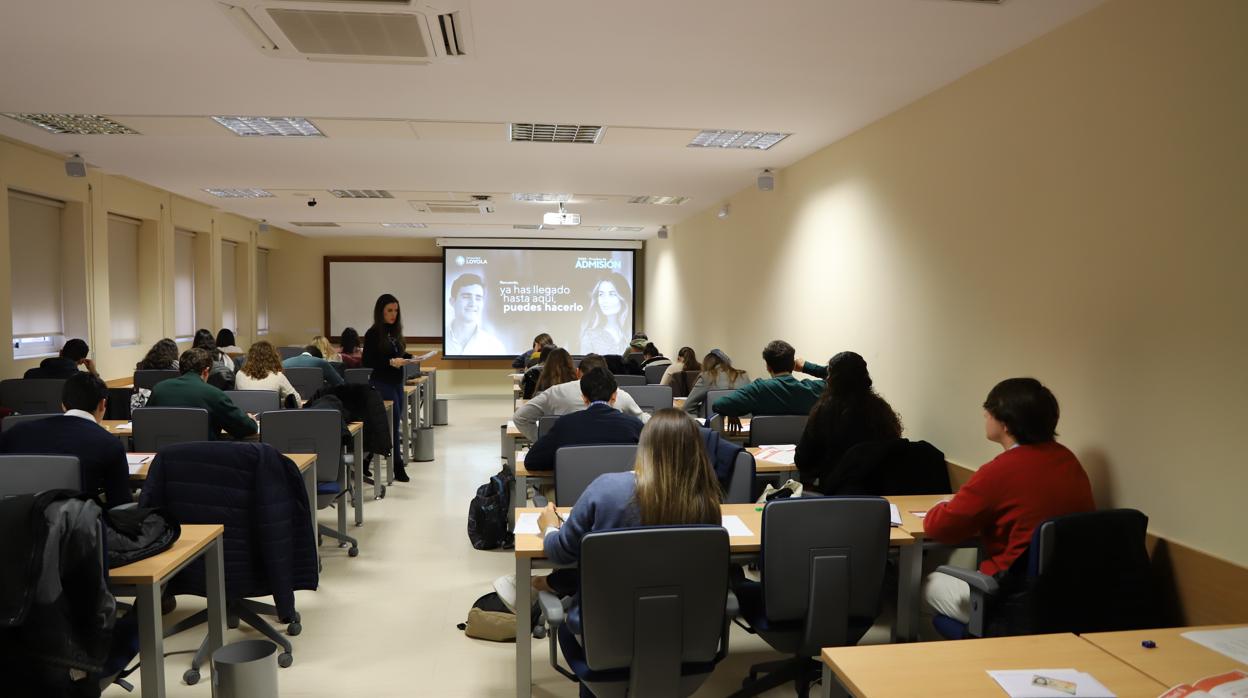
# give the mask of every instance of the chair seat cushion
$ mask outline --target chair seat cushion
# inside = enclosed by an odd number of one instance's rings
[[[566,623],[559,626],[558,641],[564,657],[572,671],[581,681],[594,683],[625,682],[629,680],[629,669],[617,669],[602,671],[592,670],[588,665],[583,648]],[[682,663],[681,676],[693,676],[712,672],[716,662]]]
[[[318,482],[316,491],[318,495],[332,495],[342,492],[342,488],[339,482],[335,481],[328,481],[326,482]]]

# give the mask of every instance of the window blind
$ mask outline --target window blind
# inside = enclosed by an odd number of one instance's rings
[[[268,287],[269,249],[258,248],[256,263],[256,287],[257,327],[258,333],[266,333],[269,329],[269,308]]]
[[[62,266],[61,257],[62,241],[61,216],[64,204],[58,201],[12,191],[9,195],[12,325],[13,338],[62,335],[63,331],[62,296]]]
[[[196,306],[195,289],[195,233],[176,229],[174,252],[174,331],[177,339],[188,339],[193,337],[197,327],[195,310]]]
[[[232,330],[237,330],[237,298],[236,275],[236,254],[237,246],[235,242],[223,241],[221,255],[222,311],[222,326]]]
[[[139,343],[140,287],[138,258],[140,221],[109,213],[108,222],[108,265],[111,342],[113,346],[133,345]]]

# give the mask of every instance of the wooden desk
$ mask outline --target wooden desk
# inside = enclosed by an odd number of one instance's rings
[[[920,615],[923,556],[926,544],[922,519],[912,512],[916,511],[925,512],[941,500],[951,498],[951,494],[928,495],[886,496],[887,500],[898,507],[902,522],[901,527],[914,537],[916,544],[902,551],[899,561],[897,639],[903,641],[917,640]]]
[[[353,446],[353,464],[351,476],[353,481],[353,506],[356,526],[362,526],[364,522],[363,509],[363,489],[364,485],[363,476],[364,459],[363,438],[363,422],[352,422],[347,425],[351,435]]]
[[[938,503],[952,498],[954,494],[938,494],[936,495],[918,495],[890,496],[886,497],[889,501],[897,506],[901,515],[902,526],[912,533],[919,540],[925,540],[924,518],[914,512],[925,513]]]
[[[796,473],[797,469],[796,465],[788,463],[784,463],[762,460],[757,457],[761,449],[758,447],[749,447],[745,449],[755,456],[755,472],[762,474],[773,474]]]
[[[824,666],[823,696],[832,696],[832,673],[842,686],[858,698],[921,696],[925,698],[1001,698],[1006,694],[986,672],[990,670],[1055,668],[1071,668],[1089,673],[1121,698],[1155,698],[1165,687],[1127,664],[1072,634],[1057,634],[894,645],[824,648],[821,655]]]
[[[205,557],[208,622],[208,653],[222,646],[226,624],[226,603],[223,570],[223,526],[218,524],[208,525],[188,525],[181,526],[181,535],[171,548],[157,555],[109,571],[109,582],[115,594],[135,596],[140,635],[141,695],[145,698],[163,698],[165,694],[162,615],[161,610],[161,586],[201,554]]]
[[[1235,670],[1248,671],[1248,666],[1181,636],[1185,632],[1192,630],[1211,630],[1244,627],[1239,625],[1191,627],[1083,634],[1083,639],[1137,669],[1167,687],[1193,682],[1203,677]],[[1152,649],[1144,648],[1141,643],[1146,640],[1152,640],[1157,646]]]

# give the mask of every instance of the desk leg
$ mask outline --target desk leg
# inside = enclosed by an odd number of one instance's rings
[[[845,688],[840,685],[829,665],[823,664],[822,668],[821,691],[822,698],[849,698],[850,694]]]
[[[205,553],[206,583],[207,598],[209,655],[224,644],[227,611],[224,584],[223,537],[218,537]]]
[[[917,638],[918,610],[922,571],[922,541],[917,541],[910,545],[901,546],[899,553],[899,568],[897,614],[895,629],[896,639],[903,642],[913,641]]]
[[[402,451],[398,450],[402,447],[402,443],[396,444],[392,444],[392,452],[390,457],[386,459],[386,478],[383,483],[386,485],[392,485],[394,481],[394,463],[396,459]],[[392,403],[387,409],[387,425],[393,424],[393,409],[395,409],[395,403]],[[379,485],[382,481],[379,476],[375,480]],[[400,428],[400,441],[402,442],[402,428]],[[380,476],[380,467],[378,474]]]
[[[528,478],[520,476],[515,478],[515,487],[512,499],[512,505],[510,514],[514,525],[515,510],[526,506],[527,502],[527,496]]]
[[[363,440],[363,429],[360,429],[353,437],[354,472],[353,474],[354,482],[353,501],[356,526],[362,526],[364,521],[363,512],[363,471],[364,463]]]
[[[318,572],[320,569],[321,552],[320,554],[317,515],[316,478],[316,466],[314,462],[312,465],[302,472],[309,505],[311,524],[311,531],[313,538],[313,545],[317,552],[318,566]]]
[[[410,459],[410,453],[409,446],[411,438],[411,418],[410,409],[406,409],[409,399],[405,392],[402,397],[405,404],[405,408],[401,417],[399,432],[400,442],[398,451],[406,461]]]
[[[516,561],[516,650],[516,697],[521,698],[531,696],[531,677],[532,671],[531,660],[532,629],[529,625],[528,611],[532,606],[530,581],[532,558],[517,556]]]
[[[136,589],[136,609],[139,621],[142,698],[165,698],[165,686],[163,646],[163,629],[161,607],[161,587],[157,582],[149,585],[139,585]]]

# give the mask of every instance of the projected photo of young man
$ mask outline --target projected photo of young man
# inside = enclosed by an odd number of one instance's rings
[[[507,353],[501,341],[484,328],[482,323],[486,298],[485,285],[481,275],[470,272],[459,275],[452,284],[448,300],[452,314],[445,339],[445,354],[450,355],[502,355]]]
[[[598,279],[590,292],[590,302],[581,328],[579,354],[622,354],[627,346],[632,331],[630,314],[632,293],[628,282],[621,274],[609,273]]]

